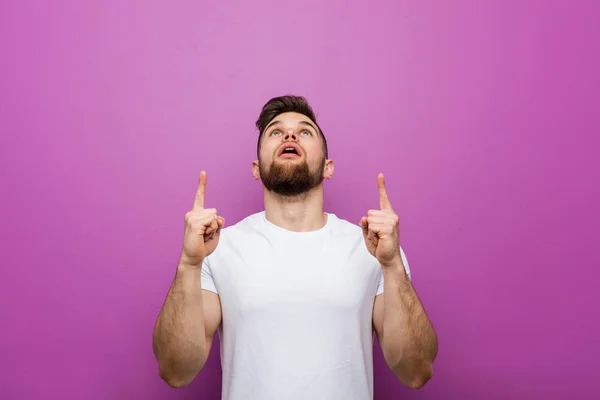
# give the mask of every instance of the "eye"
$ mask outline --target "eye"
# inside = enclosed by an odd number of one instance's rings
[[[300,133],[304,135],[305,135],[305,134],[309,136],[312,136],[312,132],[311,132],[308,130],[304,130]]]
[[[270,136],[280,135],[282,133],[278,130],[275,130],[271,132]]]

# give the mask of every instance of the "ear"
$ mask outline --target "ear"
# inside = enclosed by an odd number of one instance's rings
[[[332,160],[326,160],[323,175],[324,179],[331,179],[333,175],[334,171],[334,161]]]
[[[260,179],[259,164],[258,160],[254,160],[252,163],[252,173],[256,181]]]

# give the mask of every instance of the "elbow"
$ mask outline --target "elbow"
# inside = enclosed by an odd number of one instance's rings
[[[407,387],[411,389],[416,390],[420,389],[425,386],[428,381],[433,377],[433,368],[431,364],[430,364],[414,370],[413,369],[412,373],[396,374],[399,380]]]
[[[180,389],[178,388],[183,388],[187,386],[191,383],[192,379],[186,379],[172,375],[162,374],[160,374],[161,379],[167,383],[171,388]]]
[[[169,386],[176,389],[183,388],[189,385],[194,379],[199,371],[193,372],[189,371],[177,371],[177,369],[159,365],[159,375],[162,380]]]
[[[425,386],[426,383],[432,378],[432,374],[423,374],[425,375],[420,375],[413,378],[413,379],[406,383],[406,386],[410,388],[411,389],[416,390],[420,389]]]

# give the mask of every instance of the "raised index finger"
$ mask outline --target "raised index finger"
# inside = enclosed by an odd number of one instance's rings
[[[384,176],[380,173],[378,176],[378,189],[379,193],[380,209],[383,210],[392,210],[392,207],[388,197],[385,185]]]
[[[205,195],[206,189],[207,175],[205,171],[202,171],[200,175],[199,183],[197,191],[195,197],[193,208],[195,210],[199,210],[204,208]]]

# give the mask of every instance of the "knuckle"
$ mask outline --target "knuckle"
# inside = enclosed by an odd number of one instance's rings
[[[186,219],[185,224],[189,229],[193,228],[195,224],[195,220],[192,218],[188,218],[190,219]]]
[[[188,224],[192,225],[194,224],[201,219],[201,216],[200,216],[196,213],[191,212],[191,213],[186,214],[185,220],[187,223]]]
[[[201,229],[203,225],[201,222],[196,220],[197,221],[192,221],[189,226],[192,231],[197,231]]]

